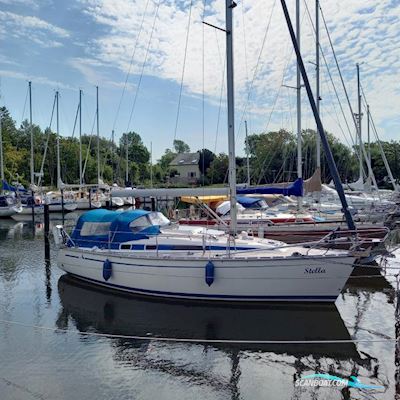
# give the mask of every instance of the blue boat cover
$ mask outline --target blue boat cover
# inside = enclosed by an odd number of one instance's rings
[[[2,180],[2,189],[5,191],[9,191],[18,192],[16,191],[23,193],[27,193],[27,190],[22,186],[17,187],[7,184],[9,183],[5,180]]]
[[[130,225],[132,222],[144,216],[151,214],[151,212],[142,210],[131,210],[122,212],[116,211],[112,211],[101,209],[97,209],[86,212],[80,216],[71,235],[72,240],[69,244],[69,246],[77,245],[81,247],[93,247],[118,249],[121,243],[133,240],[137,240],[147,238],[152,235],[156,235],[160,233],[160,227],[157,225],[153,225],[146,219],[143,225],[139,226],[136,232],[133,231]],[[88,229],[84,228],[87,223]]]
[[[259,201],[263,199],[260,198],[248,197],[241,196],[237,196],[237,202],[246,208],[250,207]]]
[[[237,194],[280,194],[286,196],[294,196],[299,197],[303,196],[303,179],[299,178],[294,182],[286,187],[272,187],[260,186],[245,188],[237,188]]]

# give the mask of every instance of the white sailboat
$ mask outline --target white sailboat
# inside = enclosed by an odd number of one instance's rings
[[[323,250],[284,245],[280,242],[251,238],[244,234],[237,234],[236,180],[233,83],[232,9],[236,6],[232,0],[226,0],[226,28],[229,166],[229,192],[231,204],[231,234],[201,229],[185,231],[165,229],[166,219],[159,214],[141,210],[118,212],[103,210],[92,211],[82,214],[70,238],[60,225],[55,228],[55,238],[60,247],[58,255],[58,266],[68,273],[92,283],[124,291],[160,297],[180,298],[202,300],[249,301],[289,301],[334,302],[352,271],[356,255],[353,251]]]

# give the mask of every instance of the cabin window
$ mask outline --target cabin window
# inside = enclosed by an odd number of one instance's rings
[[[110,225],[111,227],[111,222],[85,222],[82,227],[80,234],[82,236],[93,236],[106,235],[109,233]]]
[[[148,227],[152,225],[151,224],[147,217],[147,215],[145,215],[131,222],[129,226],[133,233],[139,232]]]
[[[152,224],[152,225],[161,226],[169,225],[170,223],[169,219],[165,217],[162,213],[158,212],[152,212],[148,216]]]

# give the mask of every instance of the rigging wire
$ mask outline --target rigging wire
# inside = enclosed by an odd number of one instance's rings
[[[115,130],[115,128],[120,111],[124,95],[126,91],[127,86],[129,77],[131,73],[132,68],[136,52],[139,40],[143,27],[145,18],[150,0],[147,0],[138,33],[136,39],[134,48],[132,54],[129,67],[124,84],[122,92],[117,109],[117,111],[114,120],[112,130]]]
[[[344,81],[343,76],[341,71],[333,44],[330,34],[321,5],[320,4],[320,9],[322,18],[327,35],[335,62],[339,75],[342,85],[346,98],[353,120],[354,125],[356,128],[356,132],[358,131],[356,118],[352,107]],[[362,147],[362,151],[365,157],[366,154],[365,149],[362,143],[358,144]],[[373,180],[375,185],[377,185],[375,178],[371,170]],[[368,176],[363,166],[362,167],[364,176]],[[357,160],[360,158],[356,151]],[[351,134],[352,142],[355,143],[353,139]]]
[[[135,93],[134,99],[128,123],[126,132],[128,133],[135,109],[137,99],[142,80],[144,74],[144,70],[146,65],[149,52],[151,43],[158,14],[159,9],[161,2],[161,0],[159,0],[156,6],[150,35],[146,51],[141,70],[141,74],[140,75]]]
[[[74,122],[71,138],[74,138],[75,131],[78,117],[80,110],[80,104],[78,103],[77,109]]]
[[[260,63],[265,44],[271,24],[272,18],[276,3],[276,0],[274,0],[274,1],[268,21],[264,35],[262,43],[255,68],[253,74],[253,75],[247,95],[245,106],[242,113],[239,125],[239,127],[236,134],[236,138],[237,140],[240,135],[241,129],[244,119],[244,117],[247,111],[247,108],[249,104],[251,95],[254,85],[255,79],[256,79]]]
[[[191,19],[192,9],[193,0],[190,1],[189,12],[188,21],[186,33],[186,37],[184,55],[182,70],[181,80],[178,101],[178,105],[175,124],[174,137],[174,142],[176,139],[178,127],[178,124],[180,112],[181,100],[183,88],[184,78],[186,63],[188,45]]]
[[[348,93],[338,61],[337,57],[330,34],[323,11],[321,5],[319,4],[320,9],[322,18],[329,42],[330,46],[335,62],[346,98],[350,111],[356,131],[358,131],[356,118],[352,108]],[[324,61],[327,67],[329,75],[336,92],[336,89],[333,83],[328,65],[323,51],[320,45],[321,53],[323,56]],[[315,32],[315,28],[313,24],[311,16],[308,9],[306,2],[305,1],[306,8],[308,12],[310,20]],[[364,145],[360,143],[364,157],[367,159],[365,150]],[[372,169],[371,169],[373,184],[377,186],[376,180],[373,173]],[[352,135],[349,127],[348,127],[352,143],[355,145],[355,142]],[[337,94],[338,101],[340,106],[342,110],[343,115],[345,115],[340,102],[338,95]],[[363,166],[363,174],[367,176],[370,174],[367,174]],[[359,161],[359,156],[356,151],[356,157]],[[348,125],[347,121],[345,117],[346,125]],[[367,168],[370,169],[370,167]]]
[[[26,93],[23,109],[21,119],[21,126],[22,124],[23,123],[26,109],[26,107],[28,99],[29,88],[27,88]]]
[[[44,152],[41,164],[39,177],[38,180],[38,186],[40,187],[43,172],[44,168],[44,164],[46,159],[49,142],[51,133],[51,129],[56,103],[56,96],[55,94],[54,98],[51,115],[50,120],[48,127],[48,132],[46,140]]]
[[[97,111],[96,109],[94,116],[93,122],[90,135],[89,138],[89,142],[87,148],[86,157],[85,155],[85,160],[82,172],[82,179],[84,182],[84,178],[87,164],[90,152],[92,138],[93,138],[94,129],[96,121],[97,115]],[[85,108],[86,110],[86,107]]]

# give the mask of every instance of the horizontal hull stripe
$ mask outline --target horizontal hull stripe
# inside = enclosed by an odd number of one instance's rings
[[[204,266],[191,266],[185,265],[181,266],[177,265],[157,265],[141,264],[137,263],[129,264],[125,262],[111,261],[114,265],[121,265],[133,267],[163,268],[178,268],[193,269],[204,268]],[[217,268],[225,268],[229,269],[242,268],[273,268],[290,267],[301,268],[301,266],[291,265],[286,265],[279,264],[275,265],[245,265],[247,266],[239,265],[230,265],[220,266]],[[105,261],[101,259],[101,260],[82,256],[82,260],[92,261],[102,263]],[[351,264],[338,263],[338,265],[349,268],[353,269],[353,265]],[[81,257],[77,256],[66,254],[67,257],[75,258],[77,259]],[[192,260],[195,261],[201,261],[208,262],[208,260]],[[310,267],[310,265],[305,265],[302,267]],[[230,262],[232,260],[221,260],[224,261]],[[316,276],[320,274],[318,274],[311,274]],[[167,261],[168,259],[164,260],[159,261]],[[216,261],[222,261],[220,260],[213,260]],[[188,261],[186,260],[179,260],[182,261]],[[243,261],[249,261],[244,259]],[[277,259],[272,261],[278,261]]]

